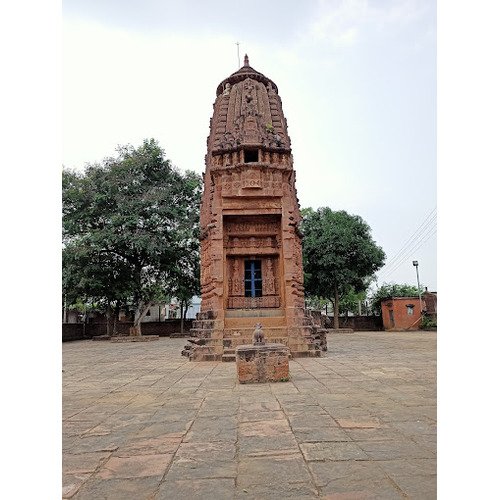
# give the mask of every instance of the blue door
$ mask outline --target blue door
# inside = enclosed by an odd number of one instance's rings
[[[261,260],[245,260],[245,297],[262,297],[262,279]]]

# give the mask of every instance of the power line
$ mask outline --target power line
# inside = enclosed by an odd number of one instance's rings
[[[436,227],[429,229],[426,233],[422,235],[420,239],[416,241],[414,245],[404,254],[388,269],[384,269],[381,277],[388,277],[404,263],[431,237],[436,233]]]
[[[398,266],[400,262],[405,260],[411,253],[415,251],[415,246],[419,244],[428,234],[436,229],[435,220],[431,220],[417,235],[413,238],[410,244],[405,246],[406,247],[399,252],[397,258],[392,258],[389,265],[384,266],[383,272],[386,273],[390,272],[393,268]]]
[[[435,227],[434,229],[427,233],[428,236],[424,240],[420,242],[420,244],[412,249],[412,252],[415,252],[425,244],[431,237],[435,235],[437,231]],[[408,255],[399,263],[399,264],[390,271],[382,276],[381,279],[386,279],[390,276],[405,262]]]
[[[406,260],[411,254],[417,250],[436,233],[436,226],[435,224],[437,216],[436,211],[437,207],[435,207],[429,214],[396,254],[392,257],[384,267],[380,279],[387,278],[395,272]]]
[[[394,261],[398,259],[400,254],[404,251],[407,246],[413,242],[411,241],[418,237],[420,233],[426,229],[428,225],[432,223],[436,220],[437,214],[435,214],[437,207],[435,207],[426,217],[422,223],[415,231],[405,243],[401,249],[386,263],[386,267],[390,267]]]

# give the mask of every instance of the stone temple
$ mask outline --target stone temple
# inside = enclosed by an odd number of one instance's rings
[[[282,343],[289,347],[292,356],[319,356],[321,352],[316,328],[305,310],[299,204],[297,197],[290,140],[277,86],[274,82],[251,67],[245,55],[244,66],[221,82],[217,88],[213,116],[211,120],[201,210],[201,309],[191,331],[193,338],[183,352],[192,360],[234,360],[234,350],[240,344],[251,344],[255,323],[262,323],[266,341]]]

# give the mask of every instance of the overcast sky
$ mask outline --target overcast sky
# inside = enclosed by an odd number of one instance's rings
[[[248,52],[251,66],[273,80],[278,86],[291,137],[299,200],[302,207],[326,206],[361,216],[371,226],[373,237],[387,254],[387,265],[378,274],[378,283],[389,282],[416,284],[416,273],[411,261],[419,260],[420,283],[436,291],[436,6],[433,0],[349,0],[341,1],[255,0],[251,2],[220,1],[118,0],[63,0],[63,164],[69,168],[83,169],[85,165],[114,154],[117,144],[140,145],[144,138],[156,138],[177,167],[202,172],[216,87],[227,76],[238,69],[237,40],[240,44],[240,62]]]

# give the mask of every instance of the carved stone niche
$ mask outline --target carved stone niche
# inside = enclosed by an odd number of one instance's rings
[[[281,302],[278,269],[278,256],[252,255],[251,260],[258,259],[261,264],[262,296],[247,296],[245,286],[245,261],[251,257],[248,255],[228,256],[226,263],[227,289],[227,307],[231,309],[279,308]]]
[[[228,215],[224,217],[224,233],[230,235],[236,236],[273,235],[278,235],[281,230],[281,215],[254,215],[244,216]]]
[[[242,188],[247,189],[262,189],[262,177],[260,169],[256,169],[252,169],[244,170],[241,175]]]

